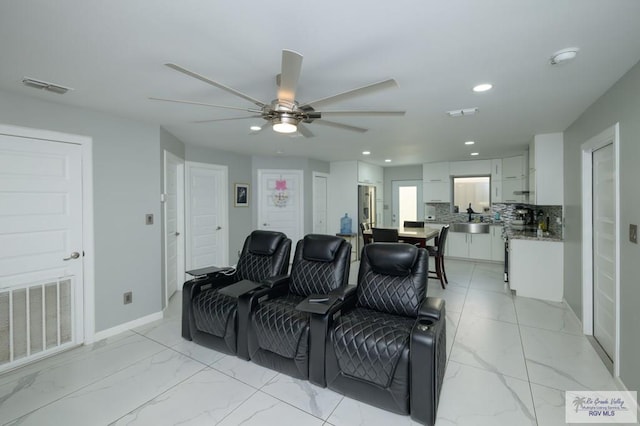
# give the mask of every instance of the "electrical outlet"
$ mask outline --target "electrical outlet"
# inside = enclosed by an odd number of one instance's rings
[[[629,238],[630,242],[637,244],[638,244],[637,235],[637,224],[630,224],[629,227]]]
[[[126,306],[126,304],[131,304],[132,302],[132,293],[130,290],[129,292],[125,292],[123,296],[123,302]]]
[[[146,214],[145,217],[145,224],[148,225],[153,225],[154,221],[154,219],[153,214]]]

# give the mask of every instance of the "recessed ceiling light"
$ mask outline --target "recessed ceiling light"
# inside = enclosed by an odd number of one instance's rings
[[[551,56],[550,61],[550,65],[556,65],[565,62],[569,61],[575,58],[580,49],[575,47],[571,47],[573,48],[568,48],[560,50],[556,52]]]
[[[385,159],[384,161],[388,163],[392,161],[391,159]]]
[[[276,153],[277,155],[281,155],[284,154],[284,151],[280,150],[277,150]]]
[[[253,131],[260,131],[261,129],[261,127],[256,125],[252,125],[254,126],[250,126],[250,130]]]
[[[469,155],[473,156],[477,156],[480,154],[477,152],[473,152]]]
[[[492,89],[493,85],[489,83],[484,83],[482,84],[477,85],[471,89],[475,92],[484,92],[489,90]]]
[[[467,141],[466,140],[465,145],[472,145],[476,143],[473,141]]]
[[[372,153],[369,151],[364,151],[363,150],[362,155],[369,155]]]

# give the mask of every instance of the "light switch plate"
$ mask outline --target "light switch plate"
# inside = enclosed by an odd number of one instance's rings
[[[148,225],[153,225],[154,221],[154,219],[153,214],[146,214],[145,217],[145,224]]]
[[[629,229],[629,238],[630,242],[637,244],[638,244],[637,235],[637,224],[630,224]]]

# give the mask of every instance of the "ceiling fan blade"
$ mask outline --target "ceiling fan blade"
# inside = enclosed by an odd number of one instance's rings
[[[319,124],[331,127],[347,130],[356,132],[363,133],[368,131],[368,129],[340,123],[338,123],[321,119],[316,119],[312,122]]]
[[[266,104],[250,96],[208,78],[199,74],[184,68],[176,64],[171,63],[167,63],[166,66],[189,76],[197,79],[226,91],[249,101],[262,108],[266,105]]]
[[[317,111],[323,116],[367,116],[365,115],[374,116],[404,116],[406,113],[406,111],[400,111],[364,110],[345,110],[343,111]]]
[[[224,121],[241,120],[255,118],[261,118],[261,116],[259,115],[252,115],[254,116],[238,117],[227,118],[213,119],[203,120],[189,121],[192,123],[204,123],[213,122]]]
[[[297,126],[297,130],[300,134],[306,138],[310,138],[315,136],[309,129],[309,128],[305,126],[301,123],[300,122]]]
[[[278,95],[278,100],[293,103],[295,99],[295,94],[297,87],[302,65],[303,56],[296,52],[289,50],[283,50],[282,55],[282,68],[279,85]]]
[[[306,106],[310,106],[317,110],[319,107],[354,97],[372,93],[384,89],[398,86],[397,82],[393,79],[386,80],[371,84],[344,92],[331,96],[316,100],[305,105]]]
[[[170,99],[162,98],[150,97],[147,99],[158,101],[188,104],[220,108],[237,110],[255,113],[261,113],[262,110],[247,108],[236,107],[219,105],[212,104],[193,101],[182,100]]]

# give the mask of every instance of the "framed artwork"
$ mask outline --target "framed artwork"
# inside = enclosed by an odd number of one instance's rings
[[[234,207],[249,207],[249,184],[241,183],[236,183],[234,186]]]

